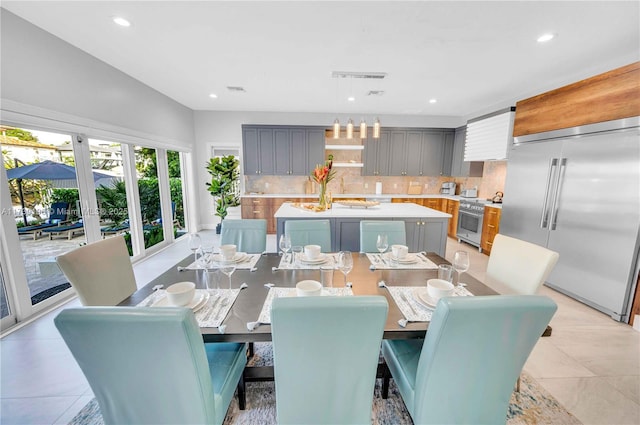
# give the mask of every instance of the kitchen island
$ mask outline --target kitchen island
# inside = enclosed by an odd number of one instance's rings
[[[411,203],[381,203],[376,206],[367,208],[359,207],[349,207],[334,203],[331,209],[324,211],[316,212],[303,208],[297,207],[292,203],[283,203],[274,215],[277,221],[277,234],[278,240],[284,232],[284,223],[288,220],[309,220],[326,219],[330,221],[331,228],[332,252],[344,250],[355,252],[360,252],[360,220],[399,220],[405,222],[407,242],[410,252],[418,252],[423,251],[434,252],[443,257],[445,256],[448,225],[451,215],[443,212]]]

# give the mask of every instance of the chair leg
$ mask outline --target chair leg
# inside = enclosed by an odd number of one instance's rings
[[[249,359],[253,357],[255,352],[254,349],[254,344],[253,342],[249,342],[248,345],[248,353],[247,358]]]
[[[386,363],[383,363],[382,391],[381,392],[382,399],[387,399],[388,397],[389,388],[391,375],[390,371]]]
[[[242,374],[239,381],[237,389],[239,410],[245,410],[246,406],[246,389],[245,385],[244,374]]]
[[[516,392],[518,392],[519,394],[520,390],[521,378],[519,375],[516,383]]]

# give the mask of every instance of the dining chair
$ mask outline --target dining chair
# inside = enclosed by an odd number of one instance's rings
[[[501,293],[511,293],[525,295],[535,294],[546,280],[560,257],[558,253],[535,244],[501,234],[497,234],[494,239],[486,270],[486,283]]]
[[[92,307],[64,309],[54,320],[56,326],[88,381],[97,401],[106,424],[180,424],[210,423],[222,424],[236,388],[244,384],[241,378],[246,363],[245,344],[231,343],[204,344],[193,312],[187,308]]]
[[[223,219],[221,225],[221,245],[228,244],[236,244],[239,252],[254,253],[262,253],[266,251],[267,223],[266,219]]]
[[[495,424],[506,422],[508,406],[513,387],[529,355],[558,306],[548,297],[533,295],[506,295],[501,296],[449,297],[441,298],[435,309],[424,340],[383,340],[382,351],[386,363],[414,423],[419,424],[469,423]],[[383,380],[383,398],[387,397],[389,374]]]
[[[289,220],[285,221],[285,226],[284,233],[290,236],[292,246],[304,246],[310,244],[316,244],[321,246],[321,251],[325,253],[331,252],[331,230],[329,220],[321,219],[323,220]]]
[[[379,252],[376,246],[377,236],[380,234],[386,234],[387,236],[389,248],[394,244],[406,245],[406,230],[404,221],[393,221],[389,220],[385,221],[362,220],[360,223],[360,252],[366,253],[369,252]]]
[[[137,288],[133,269],[125,241],[123,236],[115,236],[85,245],[56,257],[56,262],[73,287],[76,291],[81,302],[85,306],[115,306],[135,292]]]
[[[335,297],[329,296],[275,298],[272,305],[271,318],[274,364],[277,423],[282,424],[328,423],[333,424],[371,424],[373,394],[381,343],[388,307],[386,299],[380,296]]]

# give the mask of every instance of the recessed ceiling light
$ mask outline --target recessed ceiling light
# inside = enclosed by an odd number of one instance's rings
[[[429,100],[429,103],[434,104],[437,102],[437,99],[433,98]]]
[[[209,97],[214,99],[218,97],[215,93],[211,93],[210,95],[209,93]]]
[[[113,22],[121,26],[126,27],[130,27],[131,25],[131,23],[126,19],[121,17],[117,17],[117,16],[113,18]]]
[[[542,35],[537,38],[537,42],[542,43],[547,42],[551,40],[555,37],[555,34],[551,33],[547,33]]]
[[[354,102],[355,101],[355,97],[351,96],[350,96],[346,99],[350,102]]]

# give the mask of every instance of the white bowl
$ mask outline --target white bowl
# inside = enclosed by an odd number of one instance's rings
[[[404,245],[401,245],[395,244],[391,246],[393,258],[394,257],[397,259],[404,259],[408,254],[408,247]]]
[[[237,246],[233,244],[228,244],[226,245],[222,245],[220,248],[220,252],[222,256],[225,261],[229,261],[233,260],[237,252]]]
[[[443,297],[451,296],[454,292],[454,286],[451,282],[441,279],[429,279],[427,282],[427,291],[430,297],[436,301]]]
[[[312,280],[304,280],[296,283],[296,292],[297,296],[321,296],[322,286],[320,282]]]
[[[168,287],[166,291],[169,303],[174,306],[185,306],[189,304],[195,295],[195,284],[192,282],[179,282]]]
[[[321,246],[319,245],[305,245],[304,248],[305,257],[310,260],[314,260],[318,258],[320,256],[321,250]]]

